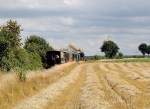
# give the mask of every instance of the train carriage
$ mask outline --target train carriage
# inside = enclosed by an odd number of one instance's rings
[[[76,48],[72,45],[69,45],[67,49],[63,49],[59,50],[49,51],[46,53],[46,57],[47,67],[48,68],[55,65],[56,64],[60,64],[72,61],[77,61],[84,60],[84,54],[81,50]]]

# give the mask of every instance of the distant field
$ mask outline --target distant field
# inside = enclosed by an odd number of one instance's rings
[[[123,59],[106,59],[100,61],[109,62],[150,62],[150,58],[125,58]]]
[[[96,61],[103,62],[150,62],[150,58],[125,58],[121,59],[106,59],[92,60],[87,60],[87,62],[98,62]]]
[[[66,65],[62,65],[52,68],[52,70],[44,71],[38,74],[34,73],[28,76],[28,81],[24,83],[11,82],[5,82],[5,87],[0,88],[0,109],[150,109],[150,63],[150,59],[124,59],[122,60],[108,60],[88,62],[77,64],[74,63]],[[2,75],[0,81],[0,86],[4,77],[6,78],[7,76]],[[14,78],[10,81],[16,81]]]

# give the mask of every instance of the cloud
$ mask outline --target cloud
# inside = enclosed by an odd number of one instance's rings
[[[81,1],[83,0],[64,0],[64,4],[68,6],[77,6],[81,5]]]
[[[100,53],[99,49],[103,42],[105,40],[109,37],[113,40],[119,45],[122,52],[126,54],[138,54],[137,46],[141,43],[144,42],[150,43],[150,36],[149,38],[150,30],[150,1],[144,0],[104,0],[106,1],[98,0],[29,0],[0,0],[0,24],[6,23],[5,22],[10,19],[16,19],[20,25],[21,24],[24,31],[22,32],[23,40],[28,36],[34,34],[40,35],[40,36],[45,38],[52,45],[56,48],[66,47],[68,43],[73,43],[79,47],[83,48],[87,55],[91,55]]]

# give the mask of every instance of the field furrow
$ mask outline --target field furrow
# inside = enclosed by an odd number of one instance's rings
[[[0,91],[0,109],[12,109],[12,107],[13,107],[22,100],[32,96],[36,94],[41,90],[45,88],[49,85],[54,83],[60,79],[61,78],[69,74],[72,69],[77,65],[73,63],[66,63],[68,64],[64,64],[57,66],[56,66],[48,70],[41,72],[40,71],[35,73],[36,72],[31,72],[31,74],[27,74],[27,81],[23,82],[21,82],[16,78],[15,74],[3,74],[4,78],[1,78],[0,83],[1,88]]]
[[[65,77],[61,78],[60,80],[46,88],[46,89],[43,90],[39,93],[34,96],[31,97],[25,100],[20,103],[14,108],[12,109],[43,109],[48,103],[48,102],[52,100],[57,96],[61,94],[63,90],[71,84],[75,82],[79,75],[80,69],[81,71],[80,66],[79,66],[75,68],[70,74]]]
[[[105,99],[105,93],[103,89],[102,84],[100,83],[98,78],[96,74],[93,69],[93,68],[91,64],[87,67],[86,72],[86,80],[83,87],[82,86],[81,103],[81,109],[110,109],[110,105]]]
[[[125,102],[118,93],[116,93],[110,85],[109,86],[107,79],[106,81],[106,76],[105,76],[107,72],[104,71],[99,68],[99,64],[95,64],[94,69],[97,74],[97,75],[99,79],[99,81],[102,85],[103,89],[105,93],[104,96],[105,96],[105,100],[109,102],[110,105],[111,103],[111,108],[109,109],[126,109],[126,105]]]
[[[105,79],[108,83],[111,88],[112,86],[112,88],[117,94],[121,96],[121,97],[125,102],[124,107],[126,104],[126,108],[129,109],[145,109],[145,107],[149,106],[150,101],[148,99],[146,100],[143,98],[147,98],[149,97],[148,92],[149,91],[145,92],[148,88],[148,81],[143,81],[146,79],[139,75],[139,71],[135,72],[132,70],[138,70],[137,65],[134,65],[132,62],[132,68],[129,68],[128,65],[120,63],[115,63],[114,65],[110,64],[106,66],[107,65],[100,65],[100,70],[101,68],[102,72],[105,72]],[[137,77],[135,80],[135,76],[137,76]],[[141,71],[140,73],[142,73]],[[140,82],[139,80],[140,78]],[[113,67],[115,68],[112,68]]]
[[[60,96],[56,97],[56,99],[52,102],[51,100],[48,104],[45,109],[81,109],[81,104],[80,99],[81,93],[81,89],[83,86],[83,84],[85,80],[86,75],[84,74],[86,73],[85,70],[87,65],[82,65],[79,78],[77,80],[75,83],[69,85],[69,87],[68,87],[64,90]]]
[[[48,70],[46,70],[42,73],[38,72],[38,73],[33,72],[27,75],[27,82],[20,82],[16,80],[13,75],[1,75],[0,78],[1,78],[0,82],[1,87],[0,92],[0,109],[60,109],[150,109],[150,63],[125,62],[88,62],[75,64],[70,64],[70,63],[58,66]],[[12,83],[9,80],[13,81],[11,86],[9,83]],[[2,87],[3,82],[6,86]]]

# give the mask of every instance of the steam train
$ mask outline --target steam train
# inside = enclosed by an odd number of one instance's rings
[[[72,52],[58,51],[48,51],[46,54],[46,58],[47,68],[49,68],[55,65],[56,64],[61,64],[66,63],[72,61],[81,61],[82,60],[83,62],[84,58],[84,53],[82,52]]]

